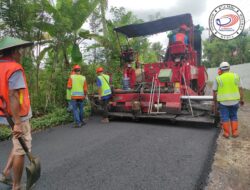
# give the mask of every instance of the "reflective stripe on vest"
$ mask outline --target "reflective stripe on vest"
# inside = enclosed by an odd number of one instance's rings
[[[238,75],[234,73],[230,72],[226,72],[216,77],[217,85],[218,83],[217,99],[219,102],[224,101],[239,100],[240,98],[239,88],[239,84],[240,80]]]
[[[71,96],[73,97],[75,96],[80,97],[84,97],[84,88],[83,90],[85,81],[86,80],[84,76],[80,75],[79,75],[74,74],[70,76],[72,80]]]
[[[109,85],[109,81],[110,79],[109,75],[107,75],[103,74],[97,77],[100,79],[101,83],[101,94],[102,98],[104,96],[110,95],[111,93],[111,89]]]
[[[22,89],[19,89],[19,101],[20,107],[19,116],[23,117],[28,115],[30,110],[30,103],[29,94],[27,86],[26,78],[24,72],[24,71],[21,65],[12,60],[5,60],[4,57],[1,61],[0,59],[0,95],[3,96],[6,102],[7,106],[7,112],[11,115],[12,115],[10,107],[9,92],[8,80],[12,75],[14,73],[17,71],[21,71],[23,76],[26,88]],[[0,116],[4,116],[4,112],[3,114],[0,110]],[[1,103],[3,102],[0,102],[0,107],[2,107]]]

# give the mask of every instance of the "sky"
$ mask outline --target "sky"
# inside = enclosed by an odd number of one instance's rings
[[[193,20],[194,24],[199,24],[204,27],[208,29],[208,24],[209,16],[213,9],[222,4],[232,4],[238,7],[243,13],[245,17],[246,25],[245,23],[245,28],[250,28],[250,0],[170,0],[112,0],[108,0],[109,8],[113,6],[118,7],[123,7],[132,12],[139,18],[145,20],[149,20],[150,15],[155,15],[160,12],[161,17],[173,16],[178,14],[191,13]],[[162,45],[167,44],[167,38],[165,33],[163,33],[158,35],[154,35],[149,38],[151,42],[161,41]],[[203,39],[208,38],[208,30],[203,32]]]

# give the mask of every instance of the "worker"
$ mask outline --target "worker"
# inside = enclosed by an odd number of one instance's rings
[[[213,95],[216,106],[217,100],[219,103],[219,109],[223,130],[224,130],[223,135],[224,137],[229,138],[230,134],[230,127],[231,129],[233,138],[234,137],[238,137],[239,134],[238,129],[238,120],[237,113],[239,105],[239,102],[243,107],[244,103],[243,96],[243,92],[240,78],[237,73],[230,72],[230,64],[227,62],[222,62],[220,65],[221,75],[218,75],[215,80],[213,86]]]
[[[186,32],[190,29],[186,26],[188,25],[182,24],[181,24],[179,28],[178,34],[177,32],[174,36],[173,34],[173,40],[171,41],[176,42],[181,42],[186,45],[188,45],[188,35],[187,37]]]
[[[130,89],[133,89],[135,86],[136,80],[136,76],[135,71],[132,67],[132,65],[129,61],[126,65],[126,66],[123,73],[124,78],[129,78],[129,85]]]
[[[6,165],[4,169],[0,175],[0,182],[7,184],[12,185],[12,190],[21,190],[21,182],[23,170],[25,159],[25,152],[19,142],[17,137],[22,137],[27,146],[29,151],[31,151],[31,128],[29,120],[32,116],[28,88],[26,81],[26,77],[23,68],[20,63],[23,52],[23,48],[33,45],[33,42],[24,41],[20,39],[10,37],[6,37],[0,40],[0,96],[2,96],[6,102],[6,109],[8,113],[12,117],[14,124],[12,131],[13,136],[12,140],[13,146]],[[0,124],[8,124],[8,123],[3,112],[0,111]],[[11,169],[13,172],[13,181],[11,175]],[[3,108],[2,102],[0,105]]]
[[[131,89],[133,89],[135,86],[136,79],[135,70],[133,68],[131,63],[127,63],[127,64],[124,70],[123,74],[124,78],[129,78],[129,84]]]
[[[87,98],[87,89],[88,91],[87,82],[85,76],[84,76],[80,74],[81,70],[81,68],[79,65],[75,65],[73,68],[74,73],[71,75],[68,81],[67,87],[71,92],[71,104],[73,108],[73,113],[75,125],[75,127],[79,127],[79,128],[86,124],[86,123],[84,120],[84,99]]]
[[[100,67],[96,69],[97,77],[97,82],[96,82],[98,89],[98,98],[101,102],[101,104],[103,108],[103,112],[102,117],[103,117],[101,121],[103,123],[109,123],[108,114],[108,105],[109,101],[112,96],[110,84],[110,76],[103,73],[103,69],[104,68]]]
[[[66,90],[66,99],[68,104],[67,111],[67,112],[71,112],[73,109],[71,102],[71,91],[68,87]],[[70,74],[70,76],[74,74],[74,70],[72,70]]]

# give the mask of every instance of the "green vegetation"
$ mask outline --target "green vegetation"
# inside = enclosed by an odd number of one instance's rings
[[[43,129],[51,127],[62,124],[67,123],[71,121],[72,123],[72,114],[68,113],[67,113],[65,109],[55,109],[53,112],[38,118],[35,118],[31,120],[32,129],[34,130]]]
[[[112,7],[109,11],[107,8],[108,0],[80,0],[76,1],[68,0],[59,0],[55,1],[43,0],[36,1],[22,0],[15,0],[13,4],[8,0],[2,0],[0,4],[0,11],[1,15],[0,26],[0,38],[7,35],[20,38],[25,40],[36,41],[36,45],[32,49],[28,49],[22,60],[22,64],[26,73],[34,116],[41,116],[52,112],[56,108],[63,108],[66,104],[66,86],[69,75],[73,65],[78,64],[82,66],[82,74],[86,76],[89,88],[89,94],[96,93],[95,81],[96,77],[95,69],[99,66],[104,67],[112,76],[113,85],[119,87],[121,83],[122,71],[122,67],[120,63],[120,48],[114,28],[123,25],[144,22],[138,18],[131,12],[123,8]],[[141,62],[150,62],[159,60],[162,47],[160,44],[152,44],[144,37],[128,40],[134,50],[139,52]],[[121,45],[127,44],[126,38],[121,35],[120,40]],[[83,25],[87,23],[90,25],[90,30],[86,30]],[[108,11],[111,16],[110,20],[105,18]],[[89,43],[90,38],[93,42]]]
[[[59,0],[55,1],[43,0],[36,1],[22,0],[15,0],[14,4],[7,0],[2,0],[0,4],[0,11],[1,15],[0,26],[0,38],[7,35],[20,38],[25,40],[36,41],[36,45],[32,49],[28,49],[22,60],[22,64],[25,70],[30,94],[33,113],[35,118],[31,120],[33,129],[41,129],[72,121],[71,115],[65,112],[67,103],[65,99],[66,95],[66,85],[72,66],[79,63],[82,67],[82,74],[86,76],[89,89],[89,94],[93,94],[97,91],[95,84],[96,76],[95,69],[99,66],[103,66],[112,76],[113,85],[119,87],[121,83],[122,66],[120,64],[120,58],[119,45],[116,35],[113,30],[116,27],[128,24],[144,22],[134,16],[132,12],[128,11],[121,7],[120,8],[114,7],[110,9],[111,20],[105,18],[108,2],[107,0],[80,0],[76,1],[68,0]],[[136,39],[131,39],[130,43],[134,50],[139,51],[141,62],[151,62],[160,57],[159,53],[163,47],[159,44],[152,44],[145,38],[138,38]],[[2,139],[8,137],[10,132],[7,128],[3,128],[0,135]],[[90,104],[86,103],[85,114],[89,116],[90,110]],[[90,30],[85,30],[83,26],[89,18]],[[126,40],[124,36],[120,36],[120,40],[121,44],[126,44]],[[88,44],[89,38],[95,41]]]
[[[11,135],[11,130],[6,126],[0,126],[0,141],[2,141],[8,139]]]
[[[204,49],[204,55],[205,61],[203,61],[203,65],[204,64],[208,67],[218,67],[219,65],[222,61],[226,61],[233,65],[239,64],[246,63],[250,62],[250,37],[247,32],[245,32],[241,34],[236,38],[231,40],[224,40],[211,36],[210,39],[203,41]]]
[[[73,118],[72,113],[68,113],[66,110],[66,108],[57,108],[52,110],[54,111],[43,116],[34,118],[31,119],[31,123],[32,131],[42,130],[48,128],[50,128],[56,126],[73,122]],[[6,126],[1,126],[0,124],[0,141],[8,139],[11,135],[11,129]],[[89,118],[91,113],[91,110],[90,101],[85,101],[84,114],[85,118]]]
[[[32,131],[34,131],[48,128],[63,124],[65,124],[73,121],[72,114],[66,112],[66,109],[58,108],[60,109],[55,109],[53,112],[48,114],[41,117],[36,118],[32,118],[31,121]],[[11,129],[6,126],[0,126],[0,141],[7,139],[11,136]],[[88,117],[90,113],[88,110],[86,114]]]
[[[248,103],[250,103],[250,90],[244,89],[244,101]]]

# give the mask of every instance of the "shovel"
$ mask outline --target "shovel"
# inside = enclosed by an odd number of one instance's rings
[[[26,190],[30,190],[40,177],[41,171],[41,167],[40,160],[39,158],[34,156],[30,153],[26,144],[23,138],[19,136],[18,140],[25,152],[30,162],[31,163],[27,166],[26,167],[27,181],[26,186]],[[12,129],[13,129],[15,124],[14,123],[12,119],[8,113],[6,109],[6,102],[2,96],[0,96],[0,99],[2,102],[3,109],[1,106],[0,109],[0,110],[4,113],[7,120]]]

